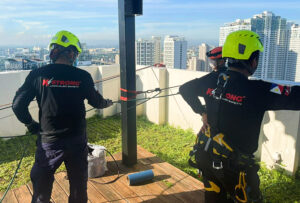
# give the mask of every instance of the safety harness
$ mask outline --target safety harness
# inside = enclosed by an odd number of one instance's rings
[[[243,166],[250,166],[254,164],[254,162],[251,156],[242,153],[235,147],[227,141],[225,141],[225,134],[221,133],[212,134],[210,127],[204,132],[199,132],[197,136],[195,145],[190,153],[189,165],[200,170],[200,171],[208,167],[213,169],[218,170],[218,175],[221,179],[224,174],[222,170],[224,166],[223,161],[227,161],[227,163],[235,163],[232,167],[236,168],[239,172],[239,183],[235,187],[235,199],[241,202],[245,203],[249,200],[247,198],[246,187],[247,185],[245,179],[246,172]],[[212,91],[213,96],[217,101],[216,111],[219,112],[221,102],[225,88],[229,78],[229,76],[227,72],[220,73],[218,77],[217,87]],[[212,166],[211,163],[202,163],[200,164],[192,160],[196,153],[204,152],[212,161]],[[214,129],[215,132],[220,132],[219,129]],[[219,125],[220,120],[218,118],[218,127]]]

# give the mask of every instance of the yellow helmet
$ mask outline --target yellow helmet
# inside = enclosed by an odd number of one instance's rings
[[[260,40],[260,38],[258,34],[252,31],[248,30],[240,30],[231,33],[227,36],[226,40],[223,46],[222,55],[225,58],[231,58],[241,60],[248,60],[253,52],[258,51],[264,52],[264,48]]]
[[[70,32],[62,30],[62,31],[57,32],[56,34],[51,40],[49,47],[51,49],[54,44],[57,44],[62,46],[66,48],[72,45],[73,46],[77,48],[78,53],[81,53],[82,51],[81,45],[79,40],[75,35]]]

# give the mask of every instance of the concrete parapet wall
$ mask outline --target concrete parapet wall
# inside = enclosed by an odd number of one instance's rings
[[[259,148],[256,155],[258,157],[270,167],[276,168],[281,167],[285,169],[291,174],[295,173],[299,163],[300,137],[299,133],[300,111],[270,111],[265,114],[261,130],[259,144]],[[189,106],[180,95],[152,99],[137,107],[137,115],[144,115],[151,121],[158,124],[168,124],[185,129],[191,129],[197,134],[202,124],[201,117],[193,112]],[[192,71],[151,67],[136,72],[136,89],[142,91],[158,88],[165,88],[180,85],[190,80],[204,76],[207,72]],[[23,83],[29,71],[20,71],[16,72],[4,72],[0,73],[0,105],[11,103],[16,91]],[[24,134],[26,129],[15,117],[11,109],[0,111],[0,136],[12,136]],[[97,82],[95,86],[104,97],[114,101],[118,101],[120,97],[120,77],[115,78],[104,82]],[[94,81],[98,81],[119,75],[120,71],[119,65],[111,65],[109,66],[91,66],[82,68],[90,73]],[[87,118],[97,113],[105,117],[117,114],[121,111],[120,104],[114,104],[113,106],[103,110],[94,110],[87,113]],[[38,110],[36,102],[34,100],[30,105],[30,111],[34,118],[38,121]],[[161,92],[160,96],[177,93],[179,88],[177,87]],[[136,98],[152,97],[157,93],[139,94]],[[278,156],[282,159],[280,163],[275,163]],[[86,110],[93,108],[86,103]],[[138,70],[144,66],[137,66]],[[141,99],[137,104],[144,102]]]

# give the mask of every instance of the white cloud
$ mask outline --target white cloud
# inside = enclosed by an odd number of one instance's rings
[[[115,14],[103,14],[100,12],[76,11],[54,11],[48,10],[50,11],[29,11],[14,13],[8,12],[10,13],[2,13],[0,17],[0,19],[11,19],[28,18],[32,18],[49,17],[49,21],[52,17],[63,19],[80,19],[99,18],[117,18],[117,13]]]
[[[48,27],[48,26],[43,24],[42,22],[32,21],[27,21],[29,22],[22,20],[13,20],[18,23],[26,29],[24,30],[29,30],[34,28],[35,29],[43,29]]]
[[[153,3],[155,2],[154,0],[152,5],[149,5],[153,8],[165,10],[166,9],[170,10],[171,9],[181,9],[179,10],[190,9],[194,10],[197,9],[225,9],[240,8],[244,9],[257,8],[263,8],[267,7],[270,9],[280,8],[281,9],[295,9],[300,8],[300,6],[299,2],[291,1],[284,1],[280,2],[276,1],[272,2],[264,2],[262,1],[258,2],[258,1],[254,2],[233,1],[211,2],[201,2],[201,1],[190,3],[186,1],[182,1],[182,3],[174,3],[171,1],[164,3],[163,1],[162,4],[157,4]]]
[[[18,36],[20,36],[25,34],[24,30],[23,32],[19,32],[15,34]]]

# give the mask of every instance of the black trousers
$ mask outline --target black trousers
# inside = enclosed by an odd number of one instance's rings
[[[70,189],[69,202],[83,203],[87,203],[87,168],[88,164],[87,159],[87,145],[86,138],[78,137],[68,137],[56,141],[52,143],[42,143],[38,138],[37,144],[37,148],[35,156],[35,162],[31,171],[31,179],[33,186],[33,192],[32,203],[49,203],[50,201],[53,183],[54,181],[54,174],[58,167],[64,162],[66,167],[70,185]]]
[[[245,176],[246,186],[245,190],[247,202],[262,202],[261,193],[259,188],[260,182],[259,177],[257,173],[259,169],[259,165],[255,164],[249,165],[244,165],[241,167],[237,167],[235,163],[233,163],[227,159],[222,160],[223,169],[217,169],[213,168],[213,161],[211,157],[207,152],[200,150],[199,149],[195,155],[196,161],[202,173],[203,180],[205,188],[205,202],[208,203],[237,202],[241,202],[236,197],[238,191],[238,196],[241,200],[245,199],[243,193],[239,190],[236,191],[236,187],[239,183],[240,172],[244,171],[246,175]]]

